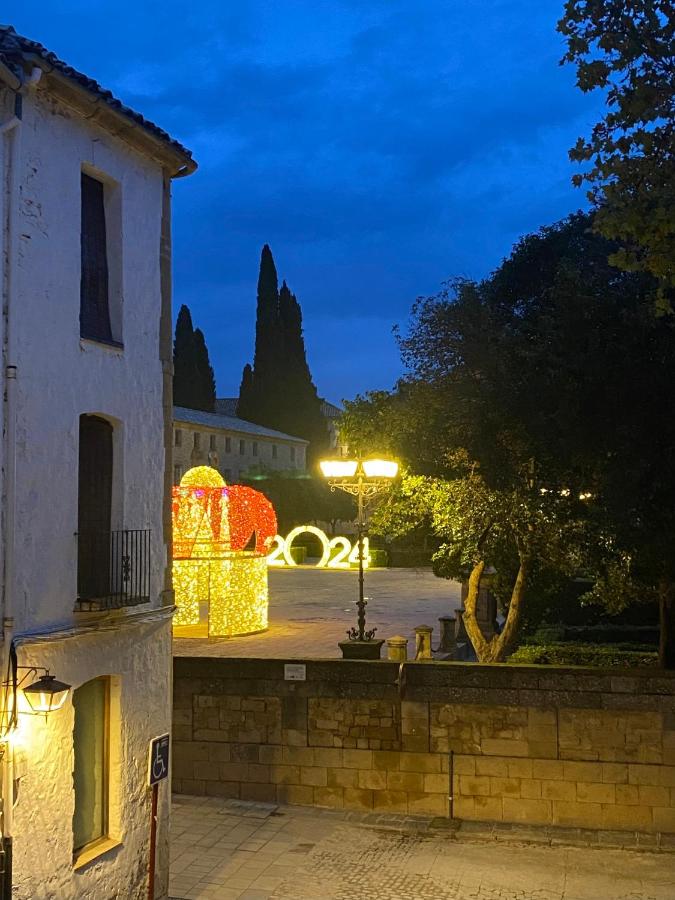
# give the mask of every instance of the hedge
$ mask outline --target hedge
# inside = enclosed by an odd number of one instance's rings
[[[609,645],[565,642],[522,646],[511,655],[508,661],[515,664],[542,664],[611,667],[641,667],[658,665],[658,654],[649,646],[633,644],[621,644]]]

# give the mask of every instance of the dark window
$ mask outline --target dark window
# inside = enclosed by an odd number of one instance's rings
[[[239,445],[239,451],[240,455],[245,455],[245,442],[244,440],[240,440]]]
[[[196,451],[200,449],[200,440],[201,436],[200,433],[195,432],[193,436],[193,447]]]
[[[253,442],[252,445],[252,455],[257,458],[258,452],[258,446],[257,442]]]
[[[231,481],[232,473],[230,469],[224,469],[222,473],[223,477],[227,483]]]
[[[174,483],[179,484],[183,474],[181,465],[174,465]]]
[[[296,451],[295,447],[291,447],[290,450],[290,458],[291,462],[295,462],[296,458]]]
[[[226,436],[225,441],[225,452],[230,454],[231,450],[231,438]]]
[[[109,286],[106,229],[104,201],[104,185],[99,181],[83,173],[81,177],[81,272],[80,333],[82,337],[105,341],[112,341],[112,335],[109,305]]]
[[[272,458],[275,459],[277,458],[277,446],[276,444],[272,444]]]
[[[175,446],[179,448],[182,444],[182,432],[180,429],[176,429],[175,434]]]
[[[105,836],[108,829],[108,784],[109,776],[108,753],[109,715],[109,679],[98,678],[84,684],[73,692],[74,721],[73,736],[74,760],[73,780],[74,786],[73,841],[75,852]]]
[[[110,540],[112,495],[113,429],[109,422],[96,416],[82,415],[80,419],[79,437],[78,514],[78,596],[82,599],[101,597],[110,594]]]
[[[214,435],[210,435],[209,440],[209,448],[212,452],[216,450],[216,436]]]

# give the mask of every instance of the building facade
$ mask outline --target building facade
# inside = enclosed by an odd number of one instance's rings
[[[148,764],[150,740],[170,730],[171,686],[171,407],[170,180],[196,168],[188,150],[37,44],[0,27],[0,214],[4,318],[0,322],[3,357],[2,531],[3,673],[8,672],[2,706],[2,845],[6,875],[3,896],[19,900],[147,898],[151,815]],[[44,715],[30,715],[24,690],[46,671],[71,687],[61,708]],[[169,793],[165,782],[159,787],[156,898],[167,895]]]
[[[244,475],[272,471],[305,471],[307,441],[232,416],[174,407],[173,462],[173,482],[177,484],[188,469],[200,465],[209,465],[218,470],[227,483],[237,483]]]

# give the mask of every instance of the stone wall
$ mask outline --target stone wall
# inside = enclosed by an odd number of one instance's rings
[[[174,662],[174,790],[180,793],[217,795],[253,800],[447,816],[459,818],[651,832],[675,832],[675,676],[645,669],[627,674],[598,670],[408,662],[400,674],[397,663],[332,660],[306,661],[306,682],[285,681],[283,660],[176,658]]]

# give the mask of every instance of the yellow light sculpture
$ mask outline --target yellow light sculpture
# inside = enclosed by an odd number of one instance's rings
[[[208,636],[231,636],[248,634],[265,630],[268,625],[268,603],[267,562],[265,552],[241,550],[235,541],[235,550],[230,536],[234,530],[241,545],[242,521],[252,522],[251,503],[257,493],[260,509],[264,512],[266,528],[275,517],[268,500],[260,493],[234,486],[231,490],[217,471],[205,465],[188,470],[173,491],[174,559],[173,576],[177,610],[174,621],[177,626],[199,624],[201,602],[209,603]],[[262,544],[266,547],[271,539],[266,537]]]

